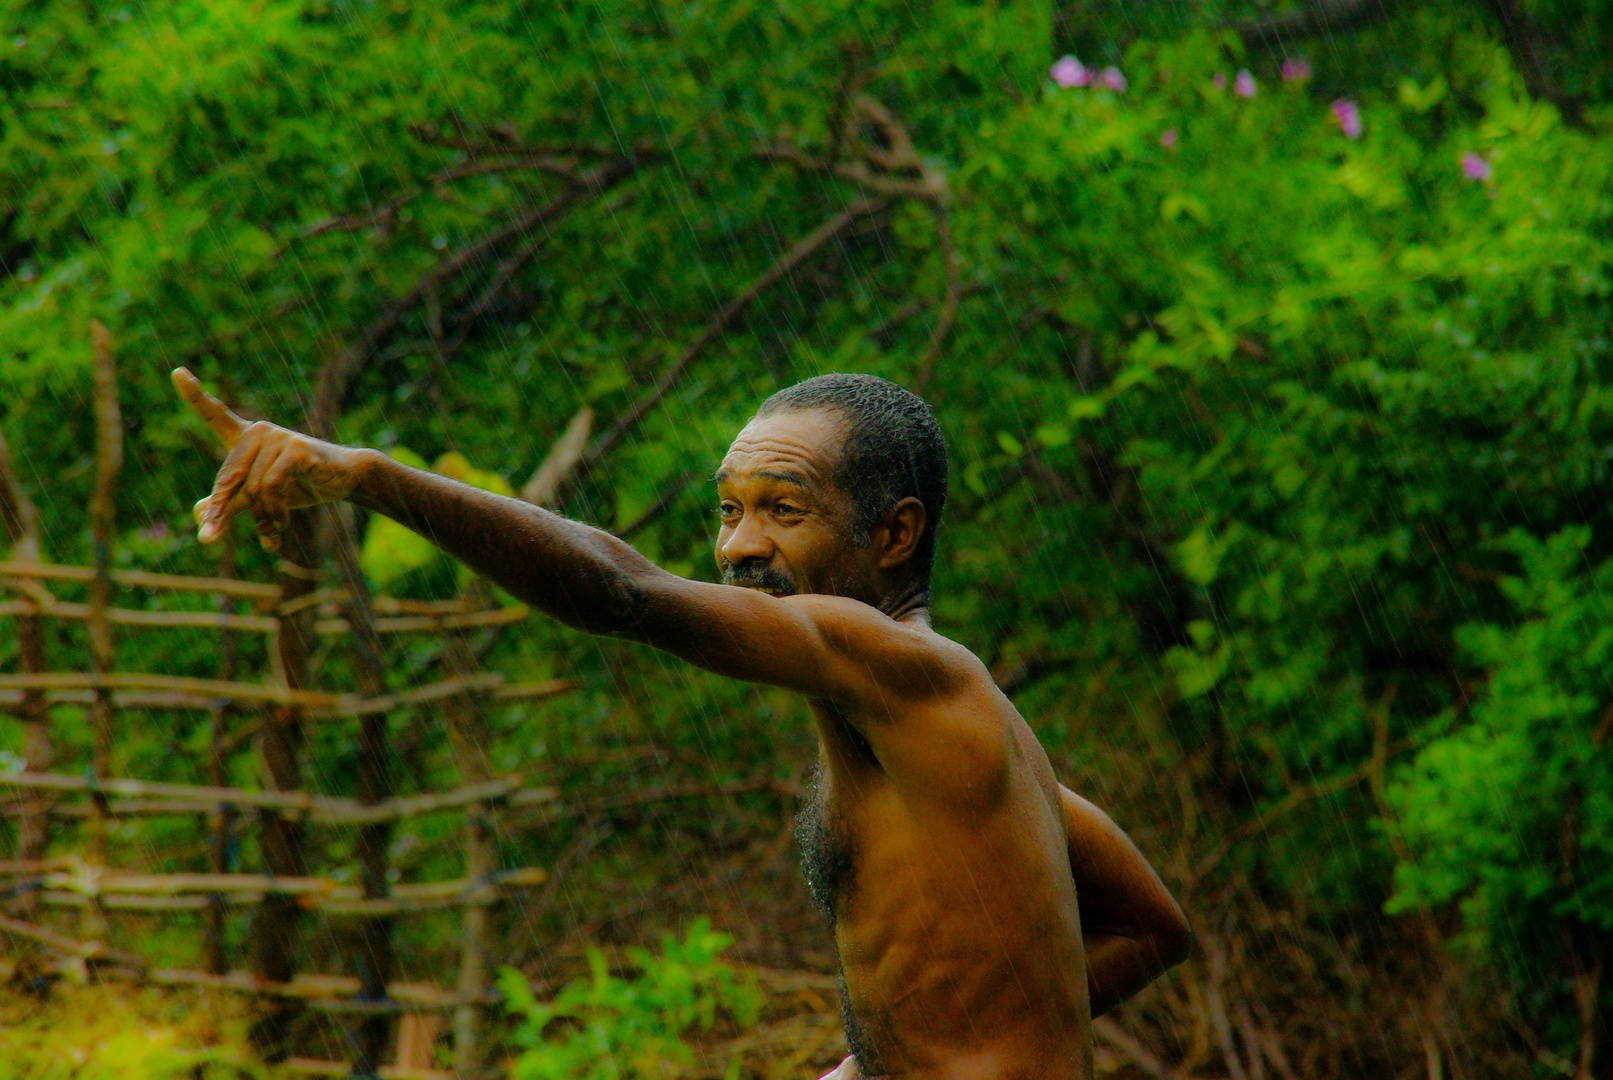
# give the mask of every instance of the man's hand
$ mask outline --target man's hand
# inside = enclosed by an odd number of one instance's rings
[[[177,391],[222,441],[229,454],[218,473],[212,493],[196,503],[193,512],[198,525],[198,539],[205,544],[217,541],[230,519],[244,510],[253,515],[265,550],[276,551],[292,510],[347,498],[357,484],[358,451],[330,444],[265,422],[247,422],[203,390],[197,378],[183,366],[171,374]]]

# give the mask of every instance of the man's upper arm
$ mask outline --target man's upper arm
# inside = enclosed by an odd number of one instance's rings
[[[647,587],[628,634],[708,670],[733,678],[783,687],[808,696],[862,709],[882,698],[892,709],[905,700],[944,691],[957,678],[949,659],[937,648],[935,636],[894,621],[871,606],[850,599],[821,595],[777,597],[752,589],[686,580],[669,574]]]

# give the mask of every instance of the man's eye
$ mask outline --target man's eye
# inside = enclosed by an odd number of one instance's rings
[[[726,519],[738,516],[740,512],[739,508],[732,504],[723,504],[718,507],[717,513],[720,517]]]
[[[775,513],[781,516],[798,516],[805,513],[804,509],[795,506],[787,503],[779,503],[775,505]]]

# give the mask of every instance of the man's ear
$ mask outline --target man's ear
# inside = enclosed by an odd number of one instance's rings
[[[893,569],[911,560],[927,525],[927,514],[924,506],[917,498],[907,497],[898,502],[885,516],[876,530],[874,538],[878,549],[878,565],[880,569]]]

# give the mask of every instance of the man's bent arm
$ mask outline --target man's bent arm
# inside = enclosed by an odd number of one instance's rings
[[[1070,861],[1075,882],[1085,949],[1091,1014],[1096,1018],[1129,997],[1186,957],[1192,937],[1185,916],[1135,845],[1101,809],[1061,786]]]

